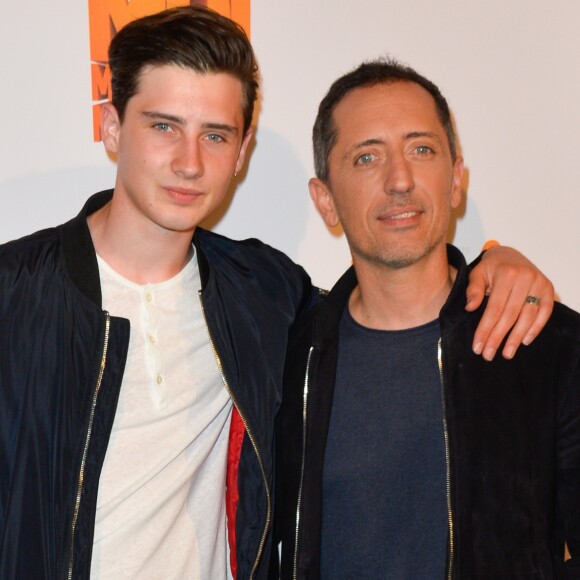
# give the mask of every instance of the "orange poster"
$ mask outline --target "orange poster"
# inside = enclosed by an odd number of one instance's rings
[[[250,0],[89,0],[90,51],[93,111],[93,128],[95,141],[100,141],[100,107],[102,103],[108,101],[111,96],[111,76],[107,61],[107,52],[110,41],[119,29],[132,20],[176,6],[193,5],[200,5],[209,7],[239,23],[249,36],[250,32]]]

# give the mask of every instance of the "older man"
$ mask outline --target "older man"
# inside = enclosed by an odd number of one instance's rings
[[[465,292],[469,270],[459,250],[445,244],[452,210],[461,202],[463,161],[457,154],[448,106],[436,85],[409,68],[389,60],[367,63],[336,81],[321,103],[313,132],[317,178],[310,180],[310,195],[327,226],[343,225],[354,263],[318,307],[300,318],[291,336],[285,374],[286,383],[278,427],[278,530],[283,540],[283,578],[541,578],[580,577],[580,316],[559,303],[540,338],[509,360],[484,361],[470,350],[470,339],[483,311],[465,311]],[[537,309],[538,296],[529,295],[524,308]],[[565,544],[573,556],[565,564]]]

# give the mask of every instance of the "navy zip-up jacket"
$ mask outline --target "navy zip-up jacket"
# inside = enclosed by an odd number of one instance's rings
[[[99,476],[108,444],[126,360],[130,329],[128,320],[111,317],[102,310],[98,265],[85,217],[111,200],[111,190],[92,196],[78,216],[67,224],[0,246],[0,576],[1,580],[89,579]],[[236,579],[264,578],[270,554],[273,493],[273,422],[281,400],[281,385],[288,330],[298,311],[309,299],[312,288],[307,274],[284,255],[256,240],[237,242],[198,228],[194,236],[202,282],[201,298],[213,346],[234,400],[228,464],[227,508],[232,570]]]
[[[447,549],[447,578],[457,580],[493,579],[500,580],[547,579],[559,578],[580,579],[580,315],[561,304],[556,304],[549,323],[529,347],[521,347],[512,361],[497,357],[490,363],[471,352],[471,340],[485,307],[485,303],[473,314],[464,310],[468,269],[459,250],[448,245],[449,263],[458,270],[452,291],[440,313],[442,361],[443,412],[447,423],[449,460],[449,537]],[[323,463],[331,413],[339,343],[339,320],[357,281],[353,267],[344,274],[326,298],[315,309],[300,316],[291,334],[285,372],[284,401],[277,420],[277,453],[276,540],[282,541],[282,578],[320,579]],[[564,564],[564,543],[573,557]]]

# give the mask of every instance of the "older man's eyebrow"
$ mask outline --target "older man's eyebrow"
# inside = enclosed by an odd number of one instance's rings
[[[376,138],[369,138],[355,144],[355,145],[350,149],[355,150],[359,148],[364,147],[371,145],[379,145],[384,144],[384,140]]]
[[[442,143],[441,136],[437,133],[430,131],[413,131],[405,134],[404,140],[409,140],[411,139],[425,137],[430,138]]]
[[[355,144],[346,151],[343,157],[344,160],[360,149],[370,146],[379,145],[385,145],[385,140],[378,138],[369,138]],[[406,141],[411,139],[425,137],[430,138],[440,143],[444,142],[438,133],[430,131],[412,131],[405,134],[402,140]]]
[[[385,143],[383,140],[376,138],[369,138],[355,144],[346,151],[343,157],[343,159],[347,158],[353,153],[362,148],[374,145],[382,145]]]

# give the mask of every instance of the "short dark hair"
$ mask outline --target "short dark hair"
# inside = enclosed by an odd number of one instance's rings
[[[391,58],[382,58],[365,62],[355,69],[336,80],[331,86],[328,92],[319,105],[318,113],[313,128],[313,138],[314,160],[316,176],[324,182],[328,182],[329,174],[328,159],[338,137],[337,130],[333,117],[333,111],[342,99],[351,91],[357,88],[374,86],[380,84],[389,84],[397,82],[410,82],[418,84],[429,92],[434,100],[439,118],[446,132],[453,162],[456,158],[456,139],[447,102],[436,85],[413,69]]]
[[[243,99],[244,133],[250,128],[258,87],[257,74],[258,68],[253,50],[243,29],[238,24],[210,9],[200,6],[180,6],[132,21],[120,30],[114,37],[109,47],[109,64],[112,75],[112,101],[122,122],[128,101],[137,92],[139,79],[145,67],[172,64],[201,73],[228,73],[241,81],[243,88]]]

